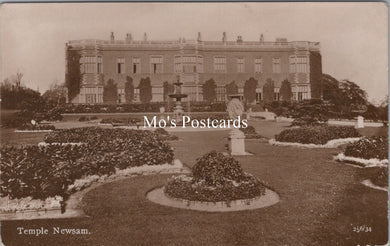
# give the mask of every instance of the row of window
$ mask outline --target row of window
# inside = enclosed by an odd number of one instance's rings
[[[174,56],[174,73],[203,73],[203,56]],[[81,66],[80,69],[82,73],[103,73],[102,58],[101,56],[88,56],[80,58],[80,62]],[[290,67],[289,68],[290,73],[305,73],[309,72],[309,60],[307,56],[290,56],[289,61]],[[150,70],[152,74],[156,74],[163,73],[163,56],[150,56]],[[226,62],[226,57],[222,56],[215,56],[213,62],[213,68],[215,73],[227,73]],[[137,74],[141,73],[141,59],[138,57],[132,57],[132,66],[131,71],[133,74]],[[119,74],[125,74],[125,59],[122,57],[118,57],[116,61],[116,72]],[[272,69],[273,73],[281,73],[281,58],[276,57],[272,59]],[[263,73],[263,58],[256,58],[254,61],[254,67],[255,73]],[[245,73],[245,58],[237,58],[237,73]]]

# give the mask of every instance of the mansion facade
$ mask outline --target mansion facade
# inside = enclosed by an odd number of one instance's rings
[[[104,103],[103,96],[104,85],[110,78],[117,84],[118,96],[118,103],[125,103],[125,85],[127,77],[131,77],[133,81],[135,101],[139,101],[139,91],[137,87],[141,78],[150,78],[152,89],[152,102],[164,101],[163,83],[166,81],[172,84],[178,77],[183,84],[182,92],[188,94],[187,100],[194,101],[203,101],[202,86],[207,80],[212,79],[216,82],[217,101],[223,101],[227,100],[225,85],[235,80],[239,93],[243,93],[245,81],[252,77],[258,81],[256,91],[256,101],[262,101],[263,96],[262,92],[263,86],[269,78],[274,82],[275,100],[279,100],[279,91],[282,81],[287,79],[291,83],[292,100],[319,99],[322,93],[321,87],[322,71],[320,48],[319,42],[299,41],[288,42],[286,38],[278,38],[273,42],[265,41],[263,35],[256,41],[244,41],[240,35],[236,41],[228,41],[224,32],[221,41],[203,41],[199,32],[196,40],[187,40],[183,38],[170,41],[160,41],[148,40],[146,34],[142,41],[133,40],[131,34],[127,34],[124,40],[116,40],[112,32],[109,40],[79,40],[69,41],[66,45],[66,51],[77,51],[80,57],[80,69],[81,77],[79,94],[72,98],[70,102],[76,104],[95,104]]]

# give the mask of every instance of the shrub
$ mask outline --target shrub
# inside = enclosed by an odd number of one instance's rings
[[[240,199],[249,199],[266,194],[265,193],[265,187],[258,179],[251,175],[244,173],[239,163],[233,158],[214,151],[212,151],[197,159],[196,163],[192,169],[192,176],[187,176],[183,175],[170,179],[165,187],[164,192],[169,196],[194,201],[210,201],[214,202],[223,201],[228,201]]]
[[[275,140],[282,142],[293,142],[305,144],[325,144],[329,141],[335,139],[349,138],[356,137],[360,137],[360,135],[354,127],[336,126],[320,125],[322,126],[305,126],[297,128],[283,130],[281,133],[275,136]]]
[[[215,151],[209,152],[211,153],[206,154],[200,158],[198,158],[196,163],[192,169],[193,176],[196,181],[205,180],[207,185],[217,185],[225,183],[228,180],[232,180],[240,182],[244,176],[244,173],[239,164],[237,160],[230,156],[227,156],[221,153]]]
[[[366,137],[354,143],[348,145],[345,150],[344,153],[346,156],[357,157],[357,158],[370,159],[374,158],[382,160],[383,159],[388,159],[388,136],[376,136],[374,137]]]

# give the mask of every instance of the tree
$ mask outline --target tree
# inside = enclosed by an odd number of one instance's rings
[[[225,86],[226,90],[226,95],[237,94],[238,92],[238,87],[235,82],[236,81],[233,81],[231,82]]]
[[[64,84],[60,84],[56,81],[51,84],[49,89],[42,95],[43,98],[50,107],[56,107],[54,106],[64,105],[66,102],[66,88]]]
[[[341,105],[342,101],[342,93],[339,87],[339,81],[331,76],[327,74],[323,74],[322,78],[323,98],[323,99],[330,102],[335,105]]]
[[[355,109],[368,106],[367,95],[365,91],[360,88],[357,84],[348,80],[339,81],[331,76],[324,73],[322,78],[323,88],[323,99],[329,101],[334,105],[334,110],[341,113],[346,112],[350,112]]]
[[[291,85],[290,83],[287,79],[283,81],[281,85],[280,92],[279,90],[280,94],[281,100],[284,101],[290,102],[292,98],[292,94]]]
[[[17,71],[15,80],[16,88],[19,89],[20,89],[21,85],[21,82],[23,75],[24,74],[19,71]]]
[[[116,104],[117,102],[118,96],[117,89],[117,85],[115,84],[113,79],[109,79],[104,87],[103,94],[103,102],[109,104]]]
[[[274,101],[274,81],[271,79],[267,79],[267,81],[264,85],[263,88],[264,102],[267,103]]]
[[[1,91],[1,105],[3,109],[16,109],[27,110],[32,112],[36,112],[45,108],[45,103],[39,92],[25,87],[21,85],[21,76],[19,81],[16,79],[12,79],[12,77],[18,77],[18,75],[11,76],[11,79],[7,78],[2,81],[0,89]]]
[[[141,103],[149,103],[152,99],[152,89],[151,82],[149,77],[145,78],[143,78],[141,79],[138,87],[140,92],[140,99]]]
[[[216,100],[216,89],[217,87],[215,81],[211,78],[205,82],[202,87],[203,95],[204,100],[210,103],[211,103]]]
[[[125,99],[127,103],[131,103],[134,99],[134,90],[133,79],[129,76],[126,77],[125,90]]]
[[[247,103],[253,103],[256,99],[256,89],[258,81],[251,77],[250,79],[245,81],[244,88],[244,98],[245,98]]]
[[[166,81],[163,84],[163,95],[164,99],[162,100],[166,101],[169,100],[169,99],[168,95],[174,93],[174,85],[168,83],[170,82]]]
[[[71,101],[79,94],[80,90],[81,81],[80,62],[80,55],[77,50],[72,50],[70,45],[66,51],[66,58],[67,64],[65,79],[65,85],[68,89],[68,97],[69,101]]]
[[[362,105],[367,105],[368,103],[367,97],[367,93],[362,89],[355,83],[351,81],[347,80],[342,80],[339,86],[344,96],[343,98],[345,103],[351,105],[355,106]]]

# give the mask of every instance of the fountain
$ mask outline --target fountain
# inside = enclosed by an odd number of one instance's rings
[[[180,87],[184,84],[181,82],[180,83],[180,78],[181,77],[177,76],[177,81],[175,84],[174,82],[175,88],[174,94],[171,94],[167,95],[171,98],[174,98],[176,102],[173,112],[174,116],[174,120],[175,118],[177,123],[182,121],[182,117],[184,113],[184,112],[183,108],[181,104],[181,100],[182,98],[186,98],[188,95],[182,93],[182,87]]]

